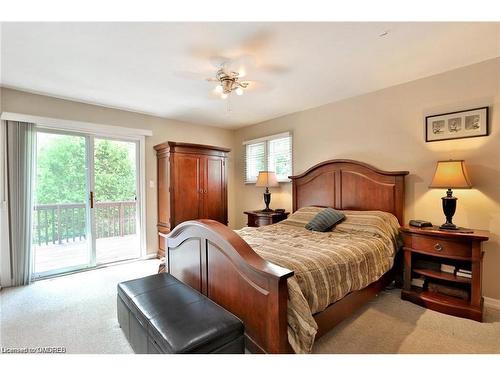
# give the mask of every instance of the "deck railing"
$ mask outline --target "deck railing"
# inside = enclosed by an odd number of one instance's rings
[[[34,224],[33,243],[40,245],[57,244],[80,241],[86,238],[86,228],[87,228],[85,211],[87,207],[82,203],[64,203],[60,204],[42,204],[34,206]],[[96,238],[102,238],[122,236],[136,233],[136,201],[119,201],[115,202],[95,202],[95,228]]]

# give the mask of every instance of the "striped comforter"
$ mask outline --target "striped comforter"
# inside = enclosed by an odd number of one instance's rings
[[[322,233],[309,231],[303,227],[323,208],[313,207],[304,207],[292,214],[288,219],[277,224],[256,228],[247,227],[236,231],[261,257],[275,264],[294,271],[294,276],[288,280],[289,297],[288,308],[288,339],[296,353],[310,353],[318,327],[312,315],[320,312],[350,292],[362,289],[378,279],[392,267],[397,242],[399,223],[392,214],[378,211],[341,211],[346,215],[346,219],[329,232]]]

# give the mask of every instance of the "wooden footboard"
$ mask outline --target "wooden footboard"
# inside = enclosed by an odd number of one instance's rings
[[[290,351],[287,336],[287,302],[288,296],[287,279],[293,275],[292,271],[275,265],[261,258],[245,241],[229,228],[213,220],[197,220],[184,222],[175,228],[169,235],[164,235],[167,239],[167,258],[168,270],[174,277],[196,289],[237,316],[244,322],[248,348],[252,351],[270,353],[286,353]]]

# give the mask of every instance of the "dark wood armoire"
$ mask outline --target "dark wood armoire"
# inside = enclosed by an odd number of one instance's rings
[[[157,176],[158,232],[167,233],[177,225],[185,221],[194,219],[207,218],[215,220],[227,225],[228,221],[227,214],[227,156],[231,149],[226,148],[204,145],[174,142],[167,142],[153,146],[157,154]],[[164,237],[158,236],[158,258],[165,255],[166,244]]]

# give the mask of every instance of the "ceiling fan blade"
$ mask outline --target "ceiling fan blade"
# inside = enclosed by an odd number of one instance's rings
[[[229,70],[237,72],[239,75],[239,77],[243,77],[247,76],[249,72],[253,72],[256,67],[256,59],[253,55],[245,54],[247,55],[242,55],[231,60],[226,66]]]
[[[242,80],[241,83],[247,83],[248,85],[244,90],[245,94],[247,92],[251,93],[254,92],[268,92],[273,90],[275,86],[273,86],[267,82],[260,81],[254,80]]]
[[[188,71],[176,71],[172,73],[177,77],[185,79],[194,80],[205,80],[208,75],[210,75],[210,73],[200,73]]]
[[[209,57],[209,60],[212,65],[217,68],[224,68],[230,63],[231,59],[227,57],[223,56],[213,56]]]
[[[273,64],[264,64],[260,66],[257,68],[265,72],[278,74],[282,74],[286,73],[290,70],[289,67],[283,65]]]
[[[246,68],[243,64],[236,69],[234,71],[239,74],[238,75],[239,78],[243,78],[248,75],[248,68]]]
[[[263,83],[262,81],[254,80],[239,80],[240,83],[244,84],[253,85]]]

